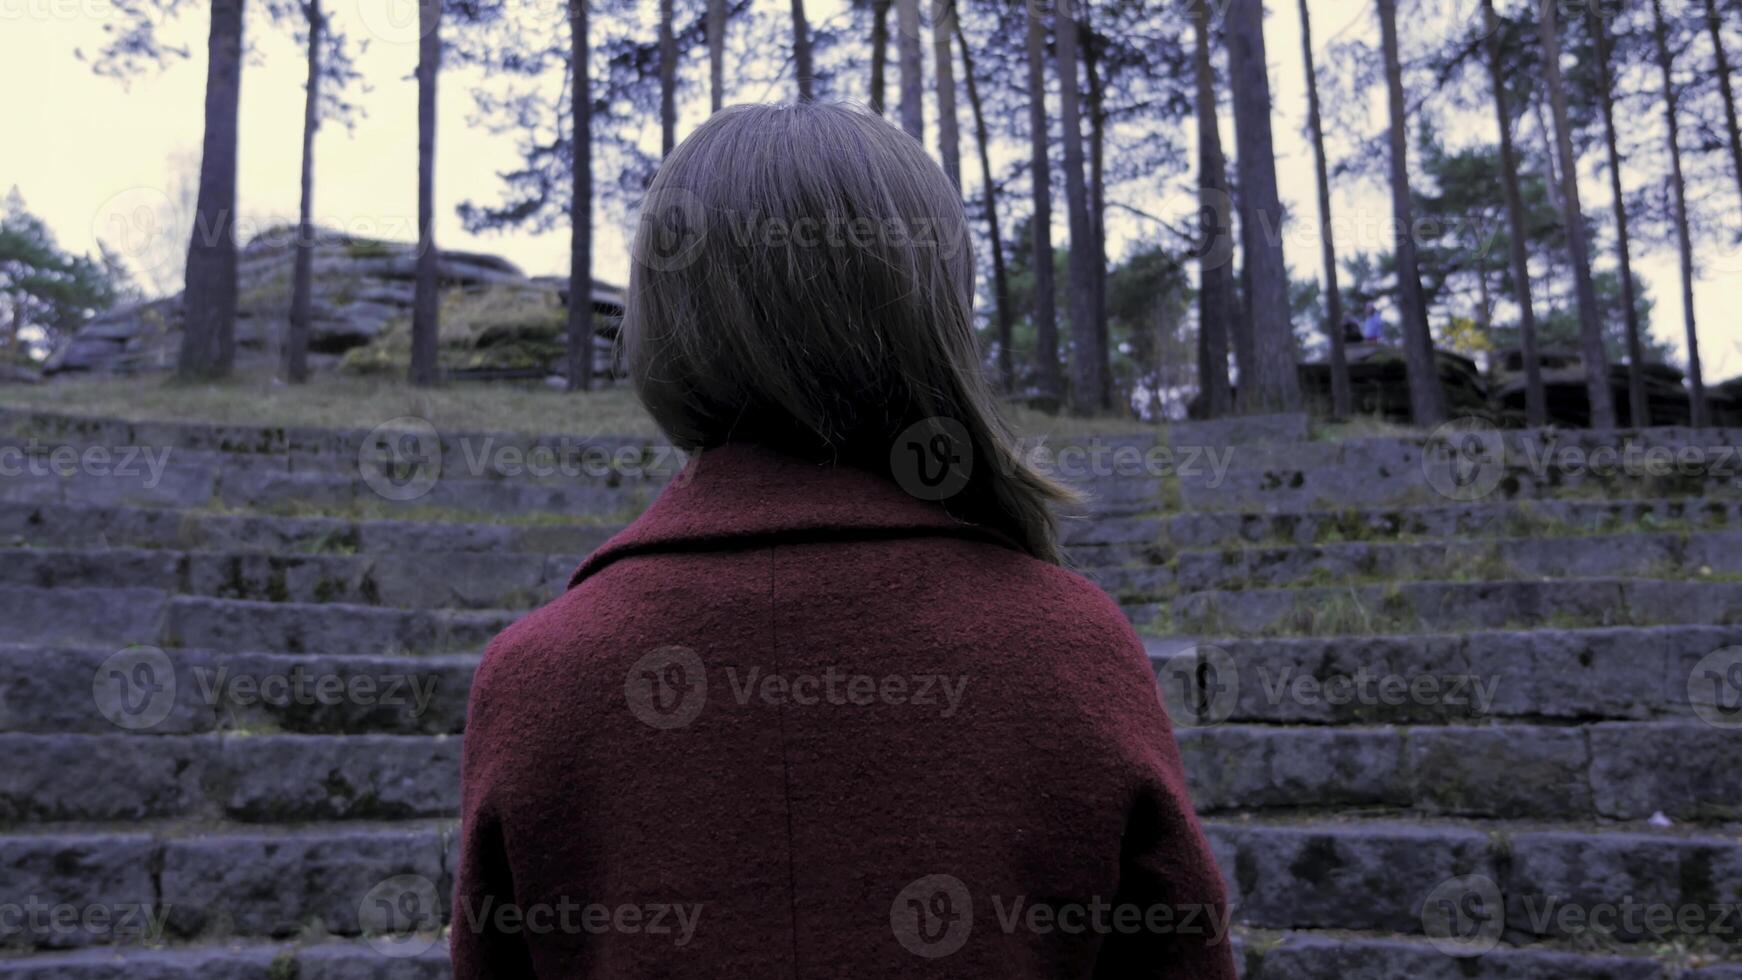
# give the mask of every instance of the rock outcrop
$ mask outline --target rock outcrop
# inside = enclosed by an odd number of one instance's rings
[[[443,313],[441,364],[453,376],[541,376],[562,371],[567,289],[545,278],[533,279],[502,257],[481,253],[443,250],[438,265]],[[417,256],[415,244],[368,239],[321,231],[314,248],[310,353],[315,369],[398,370],[407,362]],[[183,298],[179,295],[116,308],[93,319],[53,353],[44,366],[45,373],[130,373],[173,369],[181,336]],[[294,228],[265,231],[241,249],[238,259],[237,367],[273,365],[288,324],[296,240]],[[611,371],[610,341],[623,303],[619,288],[595,281],[592,299],[598,327],[601,371]],[[504,344],[505,336],[522,343]]]

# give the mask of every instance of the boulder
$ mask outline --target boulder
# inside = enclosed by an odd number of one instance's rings
[[[563,366],[567,279],[529,279],[512,261],[479,252],[441,251],[437,263],[442,309],[441,365],[454,377],[543,376]],[[310,365],[319,371],[339,364],[355,371],[402,370],[409,359],[409,325],[415,294],[417,245],[317,230],[312,246]],[[95,318],[63,342],[42,367],[45,373],[119,373],[173,369],[181,341],[181,296],[116,308]],[[273,365],[288,322],[297,240],[294,226],[265,230],[238,250],[237,364],[243,368]],[[592,305],[607,349],[622,308],[621,289],[595,281]],[[602,354],[601,370],[610,371],[614,366],[608,350]]]

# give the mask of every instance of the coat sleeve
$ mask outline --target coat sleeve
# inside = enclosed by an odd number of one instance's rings
[[[461,762],[461,820],[458,864],[450,920],[450,954],[455,980],[481,980],[485,978],[523,978],[535,975],[524,932],[502,927],[518,919],[497,915],[504,907],[516,904],[513,870],[509,858],[502,817],[513,760],[509,740],[496,713],[500,686],[492,680],[504,661],[504,638],[495,640],[478,668],[470,691]]]
[[[1101,947],[1095,977],[1142,977],[1172,980],[1237,980],[1231,932],[1232,919],[1224,881],[1189,797],[1179,749],[1147,656],[1134,632],[1125,627],[1132,664],[1128,689],[1117,699],[1124,709],[1113,723],[1118,752],[1129,763],[1132,785],[1120,855],[1120,882],[1116,904],[1141,923],[1136,928],[1115,928]]]

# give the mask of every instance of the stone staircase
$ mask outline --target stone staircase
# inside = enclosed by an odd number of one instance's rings
[[[1422,438],[1311,442],[1300,419],[1179,427],[1168,436],[1092,439],[1105,459],[1062,471],[1091,495],[1064,530],[1071,560],[1116,597],[1147,634],[1207,828],[1237,900],[1235,928],[1246,978],[1742,978],[1742,857],[1742,772],[1736,768],[1742,672],[1718,652],[1742,644],[1742,488],[1715,468],[1669,475],[1555,472],[1518,446],[1461,468]],[[383,433],[107,421],[0,411],[0,459],[35,461],[0,474],[0,831],[0,912],[0,977],[414,978],[446,975],[443,909],[453,881],[458,759],[468,683],[485,640],[558,591],[577,562],[644,506],[681,461],[639,441],[435,433],[414,423]],[[1630,902],[1705,913],[1704,926],[1592,929],[1577,918]],[[1742,435],[1655,430],[1629,437],[1644,447],[1737,446]]]
[[[1663,429],[1608,437],[1549,432],[1317,442],[1287,438],[1239,446],[1224,479],[1181,479],[1159,546],[1174,575],[1171,597],[1144,609],[1163,635],[1151,642],[1199,808],[1232,890],[1246,978],[1742,978],[1742,773],[1742,638],[1742,433]],[[1632,446],[1613,466],[1599,449]]]

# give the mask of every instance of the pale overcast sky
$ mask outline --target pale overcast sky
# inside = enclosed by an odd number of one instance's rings
[[[142,221],[193,179],[201,137],[205,24],[196,4],[166,35],[191,49],[193,57],[127,87],[95,75],[74,53],[101,46],[106,0],[0,0],[0,192],[15,184],[68,248],[86,251],[100,238],[125,251],[152,283],[151,270],[184,250],[186,241],[151,235]],[[351,134],[336,125],[323,129],[317,148],[316,220],[361,234],[410,240],[415,226],[415,30],[416,0],[329,0],[328,9],[346,31],[371,43],[359,65],[372,89],[359,99],[367,114]],[[249,36],[257,57],[244,69],[239,194],[244,231],[295,219],[305,64],[288,31],[268,22],[252,2]],[[516,164],[512,138],[493,136],[467,123],[472,106],[465,73],[444,74],[438,157],[439,242],[448,247],[485,249],[505,255],[533,274],[566,272],[567,233],[467,235],[452,209],[463,199],[495,200],[498,171]],[[1284,245],[1296,276],[1317,276],[1318,261],[1312,157],[1303,136],[1305,101],[1296,4],[1271,0],[1267,28],[1280,184],[1291,217]],[[1709,381],[1742,372],[1742,332],[1732,298],[1742,283],[1742,254],[1709,254],[1696,298]],[[1351,182],[1336,192],[1338,246],[1345,251],[1388,249],[1390,199],[1376,184]],[[1675,253],[1667,248],[1635,259],[1657,303],[1653,333],[1679,352],[1684,346]],[[1314,32],[1322,68],[1332,39],[1376,36],[1370,2],[1314,0]],[[1146,211],[1183,217],[1190,210],[1189,174],[1177,174],[1150,187],[1115,187],[1113,197]],[[621,283],[627,276],[627,251],[621,222],[600,220],[595,275]],[[1581,185],[1588,211],[1608,208],[1607,180],[1591,170]],[[1476,116],[1453,141],[1493,140],[1492,117]],[[685,124],[706,108],[705,90],[686,92]],[[840,14],[839,0],[811,0],[813,21]],[[1366,106],[1372,131],[1384,120],[1380,92]],[[730,94],[728,102],[768,98],[763,86]],[[1113,251],[1141,227],[1113,227]],[[657,141],[657,121],[649,119],[647,139]],[[1223,137],[1231,145],[1233,128],[1225,118]],[[1057,240],[1068,237],[1060,213]]]

